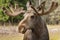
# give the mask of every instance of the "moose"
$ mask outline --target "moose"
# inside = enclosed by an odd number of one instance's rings
[[[26,7],[27,5],[27,10],[23,10],[22,6],[21,8],[17,7],[19,8],[13,8],[11,5],[10,8],[12,11],[10,11],[6,8],[3,8],[4,13],[5,13],[10,16],[14,16],[13,17],[18,15],[22,13],[24,13],[23,17],[24,15],[24,17],[20,22],[18,25],[18,30],[19,32],[24,34],[24,36],[23,40],[49,40],[49,35],[46,23],[44,21],[41,17],[42,15],[46,15],[50,13],[55,10],[58,6],[58,3],[56,2],[52,2],[51,7],[47,10],[45,12],[45,4],[46,2],[45,1],[43,2],[36,8],[33,6],[31,1],[28,1]]]

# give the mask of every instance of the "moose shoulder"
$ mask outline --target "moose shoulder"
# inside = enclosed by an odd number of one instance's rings
[[[24,36],[23,40],[49,40],[49,35],[48,30],[46,24],[41,17],[43,15],[49,14],[50,13],[55,10],[58,6],[58,3],[56,2],[52,2],[52,4],[50,8],[46,11],[45,10],[45,1],[40,4],[38,8],[36,8],[33,6],[31,1],[28,1],[27,4],[27,10],[25,12],[24,10],[19,8],[20,9],[16,9],[14,10],[16,14],[15,15],[13,11],[12,13],[13,13],[12,15],[10,11],[8,11],[5,7],[5,9],[4,13],[5,11],[7,15],[12,16],[16,16],[21,13],[25,13],[24,16],[24,17],[20,22],[18,26],[18,28],[19,32],[24,34]],[[14,9],[11,7],[10,7],[10,8]],[[16,10],[18,11],[15,11]],[[40,13],[40,11],[41,11],[41,12]]]

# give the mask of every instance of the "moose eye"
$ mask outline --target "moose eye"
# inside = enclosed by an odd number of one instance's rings
[[[34,17],[35,16],[31,16],[32,20]]]

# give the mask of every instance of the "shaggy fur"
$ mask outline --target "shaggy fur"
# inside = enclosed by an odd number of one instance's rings
[[[22,31],[22,33],[24,33],[24,39],[22,40],[49,40],[49,36],[46,24],[42,19],[41,16],[32,14],[30,16],[30,14],[24,18],[20,23],[19,26],[19,31],[20,29],[21,30],[23,26],[24,29]],[[20,32],[21,32],[21,31],[20,31]]]

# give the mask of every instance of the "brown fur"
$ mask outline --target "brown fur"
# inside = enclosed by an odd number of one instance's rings
[[[32,13],[28,14],[25,16],[23,17],[25,17],[19,24],[19,30],[23,29],[21,28],[23,27],[24,28],[22,32],[23,34],[24,32],[24,39],[22,40],[49,40],[49,36],[46,24],[45,23],[42,19],[41,16],[32,14],[30,14]],[[22,31],[20,31],[20,32],[21,32]]]
[[[9,8],[12,9],[12,10],[9,10],[6,8],[5,7],[2,8],[4,13],[6,13],[7,15],[9,15],[9,16],[16,16],[22,13],[26,13],[24,14],[24,19],[23,20],[21,20],[21,22],[19,23],[19,25],[18,25],[18,29],[20,33],[23,33],[24,34],[24,39],[23,40],[49,40],[49,34],[47,29],[46,23],[44,22],[44,20],[42,20],[42,18],[41,18],[42,15],[45,15],[50,13],[53,11],[58,7],[58,3],[57,2],[52,2],[52,4],[51,7],[47,11],[45,11],[45,2],[42,2],[41,5],[38,7],[38,9],[35,8],[32,4],[32,2],[30,0],[28,1],[26,6],[27,6],[27,10],[25,11],[25,10],[23,10],[23,8],[20,8],[19,7],[15,9],[15,8],[13,8],[13,6],[11,6]],[[14,6],[17,7],[18,5]],[[12,11],[13,10],[13,11]],[[11,14],[12,13],[12,14]]]
[[[58,3],[52,2],[52,4],[49,10],[47,11],[46,12],[44,11],[45,3],[44,1],[40,8],[41,8],[41,10],[43,12],[39,13],[39,11],[38,11],[40,9],[36,10],[36,8],[32,6],[32,4],[29,5],[27,6],[27,10],[29,10],[24,14],[24,19],[19,23],[19,26],[18,29],[20,33],[23,33],[24,34],[24,39],[23,40],[49,40],[49,33],[48,33],[48,30],[45,22],[44,22],[44,20],[41,18],[42,15],[45,15],[50,13],[58,7]],[[23,29],[23,30],[22,30]],[[22,31],[21,30],[22,30]]]

